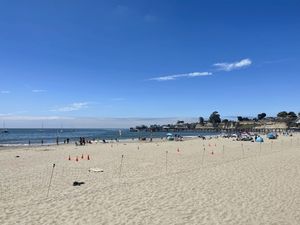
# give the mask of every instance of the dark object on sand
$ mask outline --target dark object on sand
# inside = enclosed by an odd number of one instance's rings
[[[50,189],[53,176],[55,165],[56,164],[53,164],[52,169],[51,175],[50,179],[47,193],[47,197],[48,197]]]
[[[14,157],[18,158],[21,156],[18,155]]]
[[[269,139],[277,139],[277,134],[275,133],[271,133],[273,132],[269,133],[268,132],[267,137]]]
[[[74,181],[73,184],[73,186],[81,186],[81,185],[86,183],[82,182]]]

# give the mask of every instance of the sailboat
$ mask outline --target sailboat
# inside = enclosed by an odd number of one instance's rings
[[[60,133],[63,133],[63,124],[61,124],[61,128]]]
[[[3,122],[3,128],[1,132],[2,133],[9,133],[9,132],[5,127],[5,122]]]
[[[44,131],[44,123],[42,121],[41,128],[39,131],[42,132]]]

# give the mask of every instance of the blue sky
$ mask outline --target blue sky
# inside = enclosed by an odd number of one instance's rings
[[[5,121],[7,127],[40,126],[41,122],[53,126],[58,126],[113,127],[135,125],[142,123],[164,122],[181,118],[191,120],[200,116],[207,117],[216,110],[223,116],[255,116],[263,111],[272,116],[283,110],[299,112],[300,83],[300,2],[295,0],[251,1],[229,0],[191,1],[167,0],[141,1],[76,1],[25,1],[1,0],[0,5],[0,120]]]

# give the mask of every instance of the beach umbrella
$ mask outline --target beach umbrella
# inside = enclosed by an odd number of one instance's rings
[[[167,140],[172,141],[174,140],[174,137],[173,136],[169,136],[168,135]]]
[[[263,138],[261,137],[257,137],[256,140],[256,142],[264,142]]]
[[[165,134],[168,136],[172,136],[174,134],[170,133]]]
[[[276,135],[273,134],[275,133],[268,133],[267,136],[269,139],[276,139]]]

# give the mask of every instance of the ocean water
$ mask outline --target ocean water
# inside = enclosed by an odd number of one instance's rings
[[[84,137],[89,140],[116,140],[114,139],[123,140],[127,140],[138,139],[139,137],[154,138],[159,138],[166,137],[167,132],[130,132],[129,129],[8,129],[8,133],[0,132],[0,146],[11,146],[28,145],[30,140],[30,145],[41,145],[42,143],[46,145],[56,144],[56,141],[58,137],[59,143],[63,143],[68,137],[71,142],[79,141],[79,137]],[[218,133],[195,131],[184,131],[180,132],[170,132],[174,135],[176,134],[181,136],[186,137],[208,136],[217,135]]]

